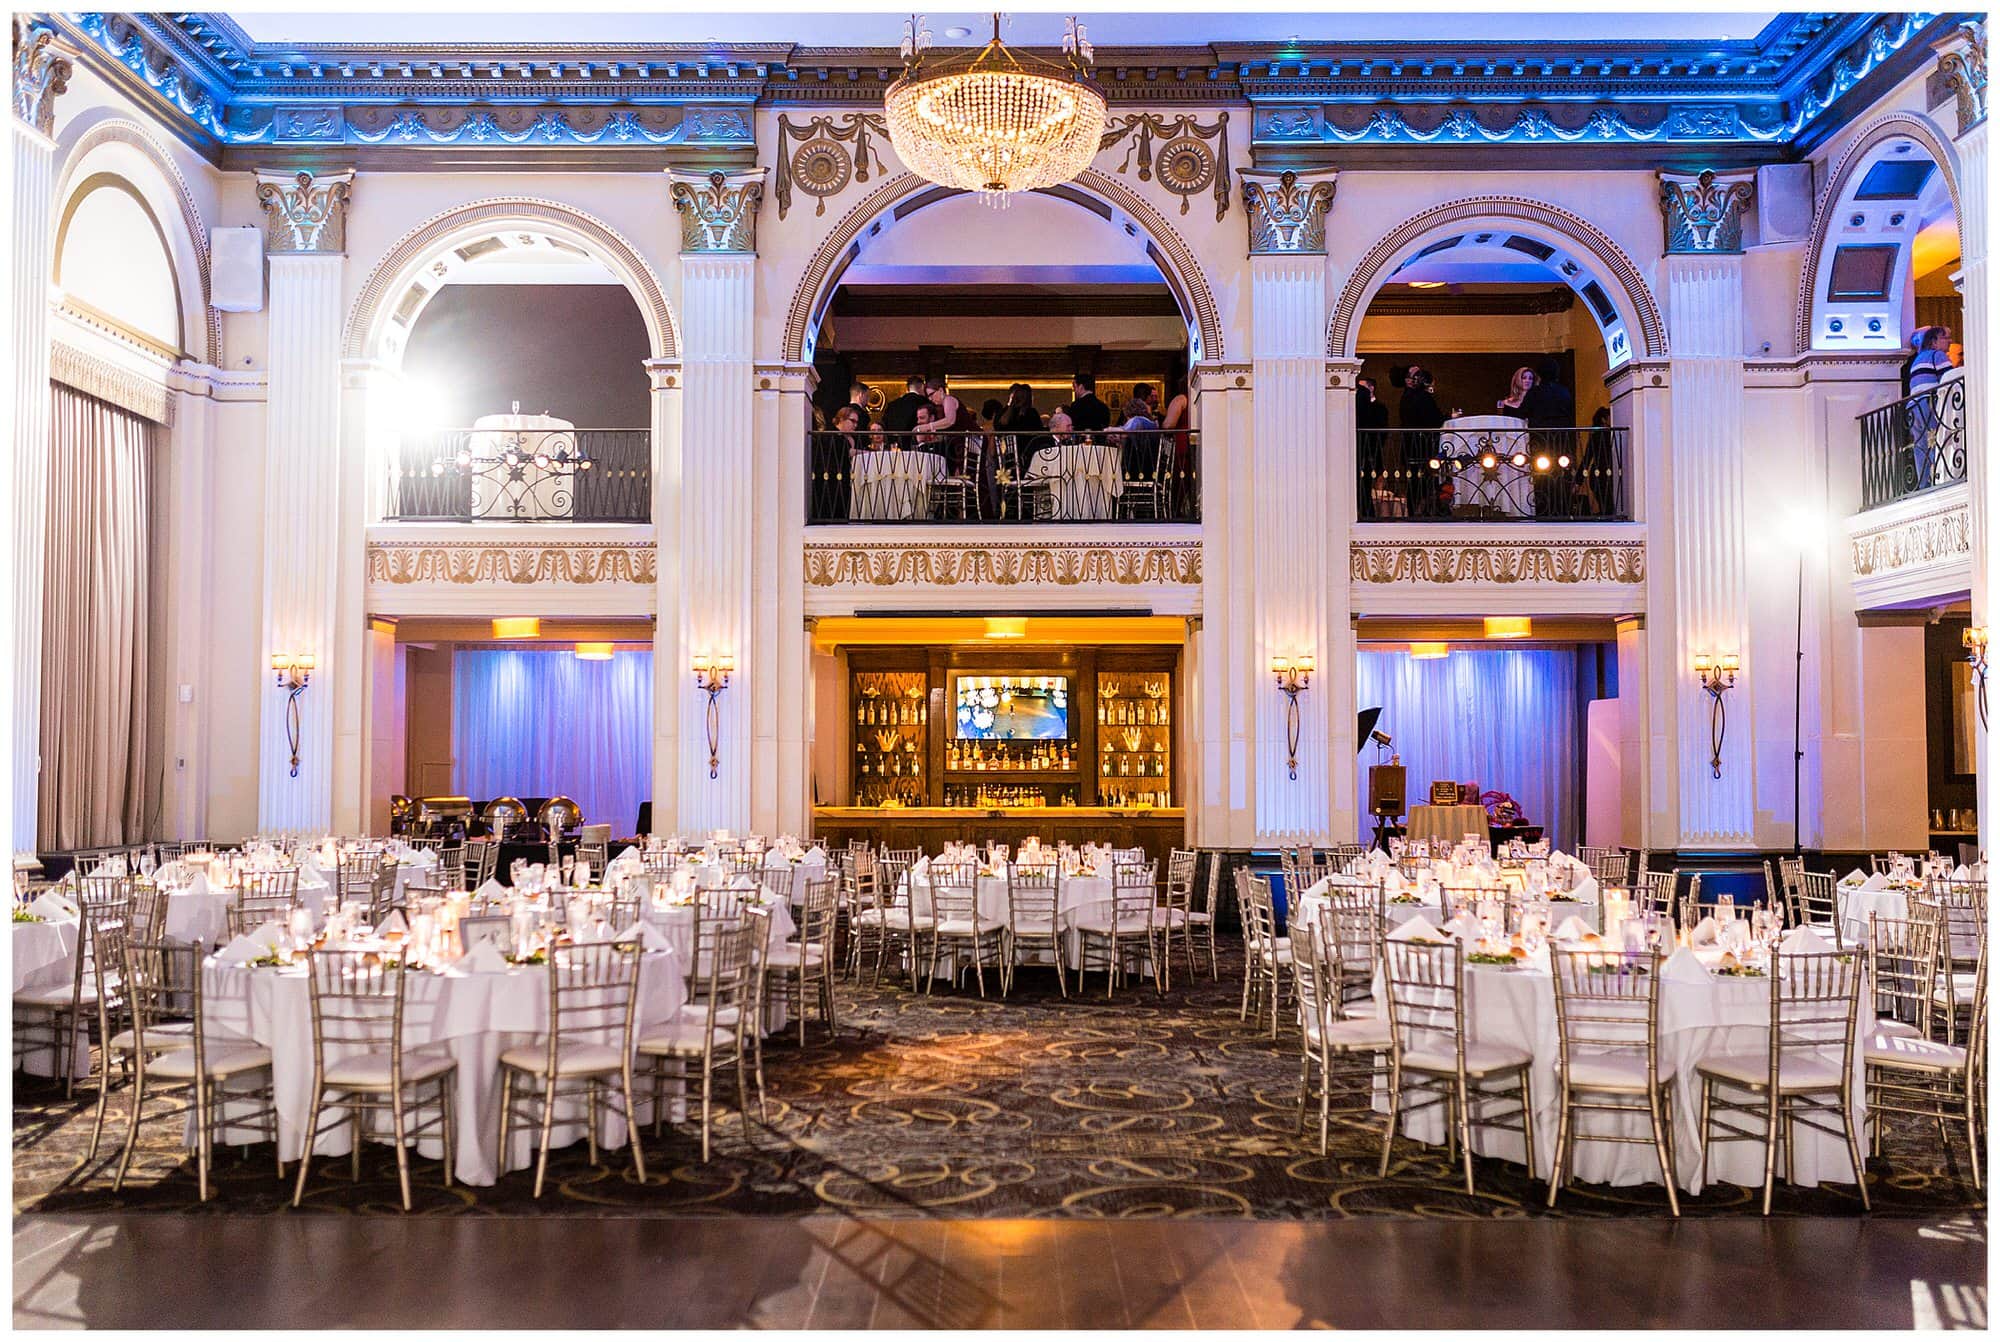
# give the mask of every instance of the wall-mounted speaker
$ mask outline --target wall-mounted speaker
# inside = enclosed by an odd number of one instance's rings
[[[1755,187],[1759,243],[1776,244],[1803,242],[1809,239],[1814,210],[1813,166],[1808,163],[1763,166],[1757,169]]]
[[[253,227],[224,227],[211,231],[211,305],[222,312],[259,312],[264,304],[263,277],[263,236],[260,229]]]

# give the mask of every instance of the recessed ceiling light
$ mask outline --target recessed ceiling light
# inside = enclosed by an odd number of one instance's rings
[[[1531,637],[1532,628],[1531,619],[1527,617],[1484,617],[1484,634],[1489,639],[1522,638]]]
[[[537,638],[540,634],[540,620],[536,617],[498,617],[491,620],[493,638],[500,639]]]
[[[961,39],[971,36],[971,28],[964,26],[953,26],[945,29],[945,35],[950,38]]]

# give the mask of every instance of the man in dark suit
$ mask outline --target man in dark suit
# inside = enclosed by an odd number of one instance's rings
[[[1535,384],[1523,398],[1520,408],[1528,427],[1532,429],[1576,428],[1573,394],[1561,381],[1560,366],[1552,359],[1543,359],[1537,368]]]
[[[925,380],[921,375],[908,378],[906,382],[907,392],[885,406],[878,420],[879,426],[885,431],[908,434],[916,428],[919,408],[932,405],[925,393]]]
[[[1074,431],[1080,434],[1100,434],[1110,426],[1112,419],[1111,409],[1095,395],[1095,375],[1080,372],[1073,377],[1073,400],[1067,409]]]

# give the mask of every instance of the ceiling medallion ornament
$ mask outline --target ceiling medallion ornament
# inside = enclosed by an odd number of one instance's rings
[[[1136,113],[1119,119],[1108,128],[1099,147],[1101,151],[1127,141],[1126,153],[1117,170],[1122,174],[1132,170],[1136,159],[1136,174],[1141,182],[1157,178],[1161,186],[1181,198],[1180,214],[1188,214],[1190,198],[1213,189],[1218,222],[1226,216],[1230,197],[1228,115],[1225,111],[1213,125],[1203,125],[1187,114],[1171,119],[1148,113]],[[1155,153],[1154,139],[1165,140]]]
[[[778,150],[776,158],[775,189],[780,219],[785,218],[791,206],[793,187],[816,199],[815,216],[824,216],[826,200],[841,193],[852,181],[867,182],[872,174],[881,175],[886,171],[870,137],[887,134],[887,124],[878,113],[860,112],[841,117],[815,116],[801,127],[782,114],[778,119]],[[788,140],[798,140],[797,146],[788,153]]]
[[[978,51],[960,50],[930,59],[931,35],[921,15],[907,22],[902,48],[906,71],[884,95],[890,140],[904,165],[921,177],[944,186],[976,192],[999,206],[1012,194],[1070,182],[1087,168],[1101,146],[1106,124],[1106,99],[1092,78],[1092,47],[1073,17],[1067,22],[1061,64],[1008,48],[999,38],[1000,16],[995,13],[993,39]]]

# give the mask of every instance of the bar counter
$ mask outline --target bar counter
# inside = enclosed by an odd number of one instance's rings
[[[868,839],[879,846],[922,849],[926,853],[938,852],[946,842],[999,842],[1014,846],[1026,837],[1037,836],[1045,842],[1100,843],[1142,848],[1164,866],[1169,850],[1186,844],[1186,820],[1184,808],[1034,807],[1014,808],[836,807],[814,809],[815,836],[829,844],[840,845],[851,839]]]

